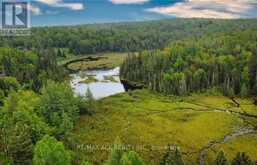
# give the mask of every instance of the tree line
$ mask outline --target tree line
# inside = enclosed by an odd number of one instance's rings
[[[146,22],[130,23],[102,24],[101,25],[97,24],[76,26],[44,27],[32,28],[32,35],[28,37],[10,37],[8,38],[0,37],[0,47],[12,47],[24,50],[33,50],[51,48],[61,49],[65,52],[71,53],[76,55],[83,54],[90,54],[102,52],[132,52],[146,50],[152,50],[165,47],[170,42],[187,38],[198,38],[204,35],[219,32],[223,32],[225,33],[253,28],[257,26],[257,21],[254,19],[229,20],[207,19],[166,19],[168,20],[150,21]],[[63,53],[58,53],[58,55],[63,56]]]
[[[199,92],[207,90],[205,89],[215,88],[221,91],[225,95],[230,96],[239,95],[244,97],[257,94],[257,42],[256,38],[257,34],[257,30],[246,30],[244,31],[227,34],[221,34],[209,35],[200,39],[188,39],[181,41],[173,42],[163,50],[149,51],[140,52],[139,55],[135,55],[131,54],[124,62],[121,67],[121,79],[128,81],[140,83],[144,84],[152,90],[168,94],[182,95],[186,95],[192,92]]]

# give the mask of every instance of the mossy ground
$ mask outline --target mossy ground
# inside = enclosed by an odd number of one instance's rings
[[[219,108],[224,109],[231,108],[237,112],[241,109],[236,107],[228,97],[218,96],[194,95],[186,97],[166,96],[159,94],[153,93],[147,90],[140,90],[116,95],[98,101],[97,110],[92,116],[81,116],[76,124],[75,133],[80,143],[85,146],[78,152],[83,152],[87,159],[94,164],[102,164],[108,157],[109,151],[104,148],[95,148],[90,150],[86,145],[94,146],[110,146],[118,135],[126,145],[131,145],[129,148],[137,151],[143,158],[146,163],[155,165],[159,163],[165,148],[166,144],[172,144],[180,146],[184,159],[187,164],[198,164],[198,159],[199,153],[202,147],[207,145],[211,141],[221,139],[227,134],[246,126],[243,120],[236,115],[224,112],[214,111]],[[231,157],[235,156],[235,153],[241,151],[241,146],[247,143],[246,147],[251,145],[256,146],[257,140],[256,136],[249,136],[249,140],[246,142],[242,139],[231,143],[233,147],[233,153],[230,149],[225,150]],[[247,106],[252,107],[249,109],[245,107],[249,113],[255,114],[256,108],[247,101],[238,99],[241,102],[247,102]],[[257,160],[257,155],[249,153],[252,159]],[[213,154],[208,154],[208,161],[213,160]],[[253,152],[252,147],[245,151]]]

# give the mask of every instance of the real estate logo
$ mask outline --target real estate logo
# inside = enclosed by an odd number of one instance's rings
[[[19,36],[28,35],[30,34],[30,30],[29,19],[30,19],[29,6],[30,5],[28,1],[19,1],[21,0],[12,1],[8,0],[10,1],[2,1],[1,8],[2,21],[1,28],[1,34],[5,36]]]

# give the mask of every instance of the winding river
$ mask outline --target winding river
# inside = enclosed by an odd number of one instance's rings
[[[84,96],[86,93],[87,89],[90,89],[94,97],[94,98],[99,99],[109,96],[119,93],[125,92],[125,90],[121,82],[120,83],[119,72],[119,67],[116,68],[107,70],[96,70],[80,71],[76,73],[70,75],[71,79],[70,84],[73,90],[76,95]],[[83,80],[87,79],[88,76],[94,77],[95,81],[87,83],[83,82]],[[109,80],[105,78],[107,77],[111,78],[114,80]]]

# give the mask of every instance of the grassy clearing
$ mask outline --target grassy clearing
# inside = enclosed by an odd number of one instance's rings
[[[211,141],[222,138],[229,133],[245,126],[245,123],[238,116],[227,113],[212,111],[217,107],[225,109],[232,105],[231,100],[225,97],[197,95],[186,97],[164,96],[159,94],[155,94],[146,90],[141,90],[120,94],[110,97],[98,101],[98,109],[96,113],[91,116],[82,116],[76,124],[75,133],[81,144],[102,146],[103,145],[111,145],[116,137],[118,136],[123,140],[124,144],[128,144],[141,155],[147,164],[159,164],[165,145],[170,144],[174,144],[180,146],[185,160],[187,164],[197,164],[198,154],[202,147],[207,145]],[[100,164],[107,159],[109,152],[101,149],[90,150],[85,148],[82,151],[93,164]],[[241,148],[235,145],[234,152],[229,154],[233,155],[237,151],[241,151]],[[251,157],[257,161],[257,155]],[[212,108],[206,106],[206,105],[214,106]]]
[[[85,56],[73,58],[68,59],[64,61],[62,61],[59,63],[64,65],[67,63],[71,62],[72,61],[76,61],[67,65],[67,67],[71,70],[75,71],[82,70],[103,69],[111,69],[116,67],[119,66],[126,57],[127,53],[107,53],[103,54],[98,54]]]

